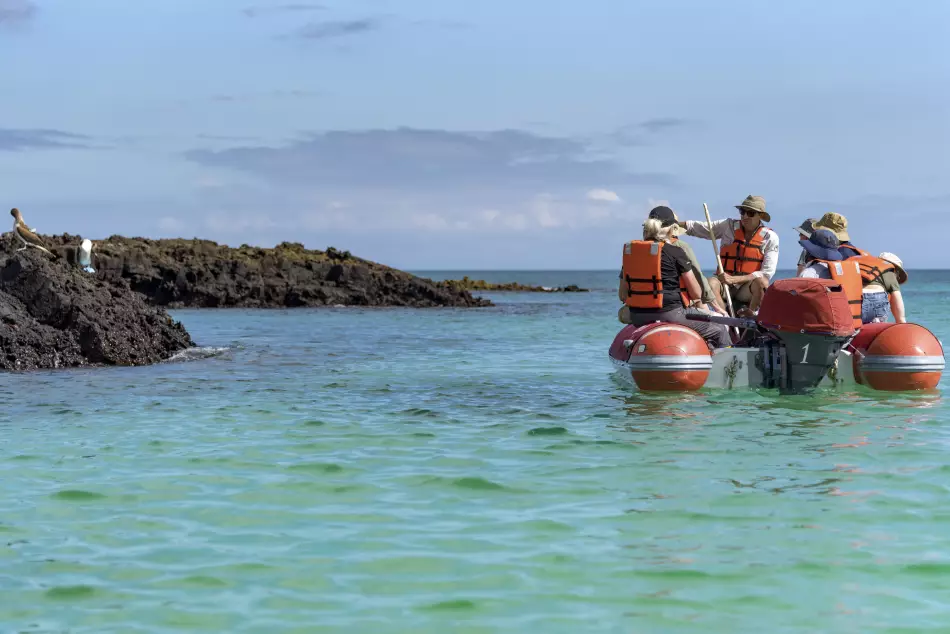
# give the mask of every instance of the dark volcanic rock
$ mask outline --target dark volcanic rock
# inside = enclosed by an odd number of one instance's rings
[[[466,307],[489,306],[492,302],[473,296],[466,290],[422,278],[330,248],[325,252],[306,249],[299,243],[283,243],[272,249],[244,246],[233,248],[204,240],[155,240],[115,236],[103,241],[94,241],[93,264],[98,276],[106,280],[126,280],[132,289],[145,295],[151,303],[172,308],[193,307],[294,307],[336,305],[430,307]],[[68,262],[75,263],[80,239],[75,235],[44,237],[48,244]]]
[[[194,344],[182,325],[173,321],[162,309],[150,306],[124,282],[116,283],[98,279],[65,262],[34,249],[13,254],[15,247],[8,233],[0,243],[0,370],[27,370],[95,365],[141,365],[159,362]]]
[[[494,283],[483,280],[472,280],[468,276],[464,276],[461,280],[446,280],[445,283],[451,287],[461,289],[472,291],[489,291],[496,292],[507,291],[548,293],[569,292],[589,292],[589,289],[582,288],[576,285],[569,285],[562,287],[552,287],[525,285],[517,282],[499,283]]]

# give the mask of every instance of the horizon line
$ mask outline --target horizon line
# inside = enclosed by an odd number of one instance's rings
[[[409,272],[432,272],[453,273],[476,272],[502,272],[506,273],[531,272],[546,272],[550,273],[571,272],[614,272],[615,268],[553,269],[542,268],[532,269],[510,268],[427,268],[405,267],[400,269]],[[908,268],[907,271],[950,271],[950,267],[944,268]],[[793,271],[796,269],[790,268],[778,268],[776,272],[783,271]]]

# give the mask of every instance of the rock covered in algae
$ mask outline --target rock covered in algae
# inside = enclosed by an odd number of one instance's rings
[[[143,365],[161,362],[194,345],[190,336],[181,324],[172,320],[164,310],[150,305],[126,283],[99,279],[66,262],[35,249],[15,253],[16,246],[8,234],[0,242],[0,370],[30,370],[103,365]]]
[[[97,275],[105,279],[125,279],[133,289],[145,295],[151,303],[172,308],[197,307],[228,307],[273,308],[338,305],[357,306],[452,307],[491,306],[491,301],[472,296],[470,292],[444,282],[435,282],[331,248],[323,251],[305,249],[301,244],[284,242],[273,248],[244,246],[233,248],[206,240],[128,238],[113,236],[103,241],[94,241],[93,264]],[[52,249],[72,263],[77,262],[80,237],[64,235],[45,238]]]

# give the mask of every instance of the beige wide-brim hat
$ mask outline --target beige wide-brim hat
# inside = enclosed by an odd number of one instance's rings
[[[740,205],[736,205],[736,209],[747,209],[758,212],[761,218],[768,222],[771,220],[770,214],[766,210],[766,205],[765,200],[762,196],[749,195]]]
[[[882,252],[878,257],[881,259],[894,264],[897,270],[898,282],[902,284],[906,283],[908,276],[903,266],[902,260],[895,254],[888,252]]]
[[[829,212],[824,214],[818,222],[814,224],[815,229],[823,228],[832,231],[838,238],[841,242],[851,241],[847,230],[848,224],[846,217],[838,213],[833,212]]]

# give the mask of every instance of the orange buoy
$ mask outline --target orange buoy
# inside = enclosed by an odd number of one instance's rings
[[[882,391],[908,391],[933,389],[938,385],[945,367],[944,353],[941,342],[926,328],[917,324],[878,323],[865,325],[850,346],[855,349],[854,360],[854,374],[857,382]]]
[[[692,329],[680,325],[661,322],[637,329],[636,336],[628,345],[630,354],[625,364],[638,388],[645,391],[694,391],[702,388],[708,378],[713,363],[709,349],[703,338]]]

